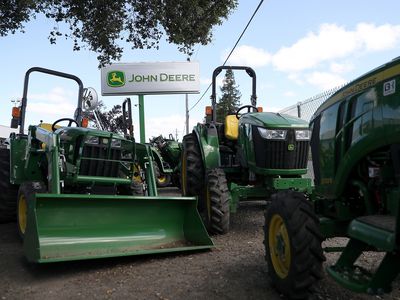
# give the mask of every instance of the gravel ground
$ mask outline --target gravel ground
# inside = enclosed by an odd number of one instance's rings
[[[137,256],[130,257],[35,265],[27,263],[23,257],[22,248],[15,230],[15,224],[0,224],[0,299],[150,299],[260,299],[281,299],[282,297],[271,287],[264,258],[263,235],[262,227],[264,222],[263,213],[266,204],[259,202],[242,204],[237,214],[232,215],[231,231],[226,235],[213,237],[216,247],[208,252]],[[354,294],[342,288],[326,276],[317,286],[316,299],[400,299],[399,282],[395,282],[393,294],[382,297]],[[365,267],[376,267],[380,255],[371,254],[362,257],[359,262]],[[327,254],[327,263],[331,263],[337,258],[337,254]],[[331,240],[325,243],[343,243],[343,240]],[[172,189],[167,190],[168,194],[176,192]]]

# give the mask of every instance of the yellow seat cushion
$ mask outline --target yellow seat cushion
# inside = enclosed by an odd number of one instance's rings
[[[235,115],[227,115],[225,119],[225,124],[224,133],[226,138],[230,140],[236,140],[238,139],[239,127],[239,121],[236,117]]]
[[[43,122],[39,124],[39,128],[40,127],[46,130],[51,132],[52,130],[52,124],[48,123],[43,123]],[[57,129],[62,127],[58,125],[57,125],[54,127]]]

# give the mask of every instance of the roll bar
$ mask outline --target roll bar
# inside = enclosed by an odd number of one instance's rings
[[[244,70],[252,79],[252,88],[251,101],[251,105],[256,106],[257,101],[255,100],[257,99],[256,92],[256,74],[254,70],[250,67],[242,66],[219,66],[213,71],[212,80],[212,93],[210,99],[211,97],[212,103],[212,122],[215,122],[216,118],[216,77],[220,74],[222,70]]]
[[[20,128],[19,133],[24,135],[25,115],[27,103],[27,95],[28,91],[29,77],[32,72],[39,72],[47,74],[65,78],[73,80],[77,83],[79,87],[78,96],[78,102],[76,111],[74,116],[76,121],[81,125],[82,117],[82,104],[83,88],[83,84],[81,80],[77,76],[57,71],[49,69],[38,67],[31,67],[25,74],[24,84],[23,91],[23,95],[21,103],[21,116],[19,122]]]

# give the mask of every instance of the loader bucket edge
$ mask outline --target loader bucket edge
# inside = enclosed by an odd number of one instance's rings
[[[197,199],[192,197],[159,197],[71,194],[36,194],[34,200],[28,204],[28,224],[24,240],[24,252],[28,261],[41,263],[50,262],[101,258],[110,257],[197,250],[208,249],[214,246],[205,228],[197,211]]]

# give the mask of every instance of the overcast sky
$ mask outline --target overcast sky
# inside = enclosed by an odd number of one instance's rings
[[[264,106],[264,111],[275,111],[291,105],[349,81],[380,65],[400,55],[400,20],[398,16],[400,1],[394,0],[369,1],[351,0],[322,1],[318,0],[266,0],[263,4],[229,61],[227,65],[247,65],[253,67],[257,74],[257,85],[258,105]],[[0,38],[0,99],[1,103],[0,124],[9,126],[12,100],[21,98],[24,74],[30,67],[39,66],[74,74],[81,78],[85,86],[95,87],[100,96],[100,72],[95,54],[85,50],[78,52],[72,51],[72,40],[62,40],[51,46],[47,38],[49,32],[54,26],[53,22],[40,17],[26,25],[26,32]],[[192,59],[200,63],[201,93],[189,96],[189,107],[194,105],[210,83],[212,71],[224,61],[258,4],[258,0],[240,0],[238,7],[222,25],[214,28],[214,40],[210,45],[197,47]],[[29,106],[27,123],[37,123],[41,120],[51,122],[58,118],[72,116],[77,101],[76,86],[63,80],[55,80],[43,75],[33,75],[28,95]],[[160,134],[178,133],[180,140],[184,131],[185,111],[185,99],[183,95],[162,95],[156,96],[145,96],[146,130],[147,138]],[[133,50],[126,48],[121,62],[185,61],[186,57],[177,50],[176,46],[162,42],[159,50]],[[204,107],[210,103],[210,91],[190,112],[190,128],[204,117]],[[241,104],[248,104],[250,97],[250,79],[244,74],[234,73],[242,94]],[[108,108],[123,101],[124,97],[100,97]],[[139,132],[138,127],[137,106],[133,107],[137,138]],[[137,97],[133,96],[133,104],[137,104]]]

